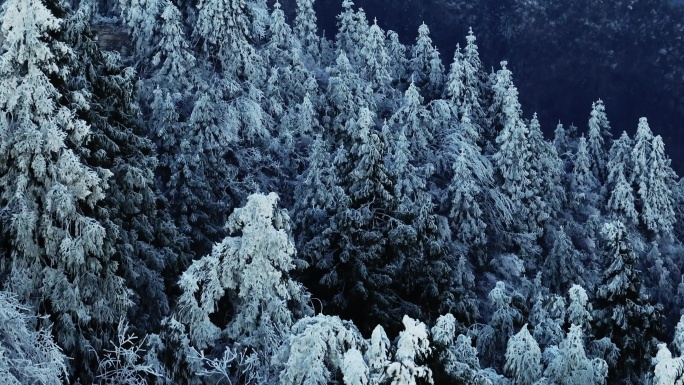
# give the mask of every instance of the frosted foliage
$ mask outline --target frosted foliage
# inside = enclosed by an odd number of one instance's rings
[[[365,63],[363,72],[366,78],[372,85],[374,90],[382,92],[389,89],[392,78],[388,70],[391,59],[385,47],[385,32],[378,26],[376,22],[369,28],[361,49],[361,54]]]
[[[680,385],[684,384],[684,359],[681,357],[673,358],[666,344],[662,343],[658,345],[658,351],[653,361],[655,365],[654,372],[653,385]]]
[[[56,63],[50,63],[54,57],[50,44],[46,42],[47,33],[60,30],[61,20],[57,19],[45,6],[41,0],[7,0],[2,6],[2,25],[0,29],[4,37],[3,48],[6,52],[2,56],[11,59],[17,63],[27,63],[29,67],[39,64],[48,64],[46,72],[57,72]],[[4,60],[1,66],[5,67],[8,63]],[[2,92],[9,92],[4,87]]]
[[[294,321],[291,306],[301,313],[308,313],[308,299],[302,286],[288,278],[287,273],[294,268],[293,258],[295,251],[289,230],[289,218],[284,211],[277,209],[278,196],[274,193],[267,195],[254,194],[249,197],[245,207],[236,209],[229,218],[226,227],[232,235],[213,247],[212,254],[194,262],[182,276],[179,284],[183,292],[179,300],[179,312],[184,322],[190,327],[190,340],[201,349],[210,346],[218,336],[219,329],[209,320],[209,315],[216,311],[217,302],[228,292],[233,300],[234,313],[226,330],[228,336],[250,347],[268,350],[274,349],[287,332]]]
[[[553,144],[560,156],[565,156],[568,149],[570,139],[567,132],[562,123],[559,122],[556,127],[554,131],[554,135]]]
[[[351,323],[341,320],[337,317],[319,315],[315,317],[306,317],[298,321],[292,328],[292,332],[286,343],[274,360],[284,366],[279,378],[281,385],[327,385],[345,363],[345,353],[352,350],[364,350],[365,342],[359,331]],[[349,360],[358,361],[358,356]]]
[[[600,181],[605,178],[606,160],[607,162],[604,146],[604,137],[610,137],[610,125],[605,112],[605,107],[602,101],[598,100],[592,104],[592,110],[590,114],[588,138],[588,150],[591,160],[591,168],[595,177]]]
[[[405,78],[408,64],[408,60],[406,56],[406,48],[399,40],[398,34],[394,31],[387,31],[387,51],[390,58],[389,69],[392,78],[397,80]]]
[[[511,100],[508,97],[509,89],[514,86],[512,80],[512,72],[507,67],[507,62],[503,60],[500,64],[502,68],[493,74],[492,85],[493,99],[491,104],[489,107],[489,113],[492,125],[500,125],[502,126],[506,124],[505,102]],[[517,108],[518,111],[512,110],[516,115],[519,118],[521,114],[521,108],[518,103]],[[515,89],[516,99],[517,102],[517,89]]]
[[[639,194],[642,200],[643,200],[648,189],[648,184],[649,162],[652,150],[653,135],[648,124],[647,119],[642,117],[639,122],[634,140],[634,146],[632,150],[633,170],[634,181],[636,182],[639,187]]]
[[[382,326],[378,325],[373,331],[365,354],[365,358],[369,368],[370,369],[371,383],[376,384],[380,382],[380,378],[384,375],[384,371],[389,363],[389,356],[390,342]]]
[[[581,327],[576,325],[572,325],[565,339],[559,344],[557,352],[543,374],[557,385],[581,385],[604,384],[607,373],[605,363],[601,360],[591,360],[586,356]]]
[[[433,45],[428,26],[423,23],[419,28],[415,44],[411,53],[411,58],[408,64],[411,77],[411,81],[417,83],[420,87],[424,87],[426,93],[433,95],[441,87],[444,80],[444,67],[439,57],[439,53]]]
[[[557,292],[565,291],[569,286],[576,283],[583,284],[585,279],[581,278],[584,274],[579,252],[575,248],[565,229],[562,226],[559,230],[555,231],[555,239],[551,250],[544,263],[545,271],[545,278],[549,283],[549,287]]]
[[[158,19],[163,10],[165,1],[163,0],[119,0],[121,10],[123,19],[132,31],[135,47],[135,51],[139,59],[142,59],[149,55],[156,39],[156,35],[158,27]]]
[[[186,91],[192,88],[192,84],[187,73],[196,65],[196,60],[190,48],[184,33],[180,11],[176,6],[168,0],[161,16],[162,21],[160,29],[160,41],[155,54],[152,60],[152,64],[156,66],[160,66],[155,74],[158,82],[162,81],[175,89],[178,85],[182,85]]]
[[[607,208],[616,219],[623,219],[626,223],[635,224],[638,222],[638,214],[635,208],[633,189],[625,177],[624,172],[620,171],[616,173],[618,175],[611,193],[608,203]]]
[[[429,112],[423,104],[423,98],[415,84],[411,83],[405,93],[403,102],[401,106],[393,115],[389,122],[403,127],[404,134],[410,143],[409,150],[416,160],[417,164],[425,164],[431,153],[430,148],[430,144],[433,140],[433,134],[431,127],[433,126]]]
[[[435,344],[440,346],[447,347],[451,345],[453,341],[455,334],[456,324],[456,320],[452,314],[447,314],[439,317],[434,325],[431,329],[432,339]]]
[[[271,32],[270,40],[268,44],[269,50],[274,51],[278,49],[286,50],[291,43],[293,38],[292,35],[292,31],[285,19],[285,12],[281,9],[281,5],[277,0],[273,7],[273,10],[270,17],[270,34]]]
[[[337,16],[338,32],[336,36],[336,47],[340,53],[345,52],[352,64],[360,64],[360,59],[361,49],[368,30],[368,24],[365,13],[362,9],[355,11],[353,10],[354,4],[351,0],[344,0],[342,3],[343,12]]]
[[[402,322],[405,328],[400,334],[396,352],[394,357],[395,361],[388,366],[387,371],[387,375],[392,385],[417,385],[417,379],[422,379],[431,385],[433,383],[431,370],[426,366],[420,365],[416,362],[426,357],[431,351],[429,344],[428,334],[426,325],[407,316],[404,316]]]
[[[254,54],[254,49],[250,44],[251,37],[247,6],[245,0],[199,0],[197,4],[198,11],[197,23],[195,27],[194,34],[203,39],[203,51],[209,55],[216,55],[220,63],[229,71],[240,74],[246,73]]]
[[[642,217],[648,228],[657,234],[671,236],[675,222],[674,201],[671,188],[674,184],[674,173],[670,167],[670,161],[666,158],[663,142],[661,136],[657,136],[653,139],[652,146],[652,150],[649,161],[649,172],[645,196],[642,192],[643,187],[640,185],[639,191],[642,196],[643,202],[643,210]]]
[[[505,355],[506,355],[506,361],[504,369],[513,376],[515,383],[519,385],[533,385],[541,376],[542,371],[541,358],[541,352],[537,343],[530,334],[527,328],[527,324],[525,324],[519,333],[515,335],[509,340]]]
[[[505,68],[506,63],[502,62],[503,69],[497,73],[497,81],[494,87],[495,91],[495,102],[501,106],[501,119],[503,127],[496,139],[499,148],[492,158],[503,178],[503,184],[501,188],[512,201],[521,218],[535,218],[538,213],[532,211],[532,205],[526,204],[526,201],[535,196],[532,186],[531,164],[532,152],[530,137],[530,130],[521,118],[522,111],[518,98],[518,91],[510,82],[510,72]]]
[[[160,377],[161,375],[155,371],[152,365],[141,363],[141,355],[146,351],[143,347],[145,339],[139,341],[133,333],[129,333],[128,324],[124,319],[121,319],[118,326],[117,333],[117,339],[113,344],[114,346],[110,349],[105,349],[104,357],[98,362],[98,376],[102,382],[102,385],[147,385],[146,376],[155,377]]]
[[[449,377],[457,383],[462,383],[482,385],[491,385],[491,382],[487,380],[481,371],[479,361],[477,357],[477,350],[473,347],[471,338],[463,335],[459,335],[454,343],[445,351],[440,359],[446,373]]]
[[[75,347],[78,332],[73,320],[78,319],[79,326],[90,325],[91,320],[98,322],[116,322],[130,304],[123,280],[115,276],[116,264],[110,262],[107,250],[103,249],[105,230],[101,223],[86,215],[103,199],[109,171],[92,169],[86,166],[74,152],[89,133],[89,127],[66,107],[59,107],[57,102],[61,96],[52,84],[51,76],[57,71],[55,54],[67,56],[73,53],[63,44],[52,41],[48,34],[57,32],[60,24],[40,1],[6,1],[3,5],[2,30],[6,37],[0,65],[0,183],[4,187],[0,193],[6,211],[12,254],[5,287],[19,294],[20,298],[36,306],[47,299],[55,313],[60,314],[57,324],[58,341],[67,349]]]
[[[464,75],[464,66],[463,62],[464,60],[462,51],[459,45],[457,44],[454,54],[453,60],[447,77],[447,81],[445,87],[445,93],[457,106],[461,103],[461,98],[464,93],[465,85],[463,81]]]
[[[571,185],[574,202],[580,205],[596,204],[595,196],[598,191],[599,183],[592,171],[591,167],[591,158],[588,149],[588,143],[582,135],[579,142],[577,152],[575,156],[574,166],[571,178]]]
[[[20,305],[15,294],[0,290],[0,384],[5,385],[35,384],[50,385],[62,385],[67,373],[66,366],[67,358],[52,339],[50,330],[43,329],[35,330],[35,320],[29,313],[29,309]]]
[[[567,319],[570,324],[581,326],[588,325],[591,320],[592,322],[591,309],[591,305],[588,301],[588,297],[585,290],[580,285],[573,285],[569,290],[570,303],[567,310]]]
[[[345,385],[367,385],[369,382],[369,369],[365,362],[361,353],[358,349],[351,349],[345,352],[341,368],[343,376],[343,381]]]
[[[486,243],[486,235],[485,231],[487,226],[483,219],[483,210],[480,205],[483,181],[478,178],[478,173],[486,178],[492,173],[488,164],[477,162],[473,158],[478,159],[477,154],[466,154],[467,152],[463,147],[452,164],[453,176],[448,188],[451,206],[449,213],[450,224],[455,237],[465,244],[474,245],[481,245]]]
[[[636,210],[634,192],[632,185],[633,176],[632,173],[632,141],[629,137],[626,132],[623,132],[619,139],[613,142],[609,154],[607,169],[608,174],[604,188],[608,199],[607,209],[614,218],[620,219],[626,223],[637,224],[638,220],[638,214]]]
[[[674,337],[673,344],[677,351],[680,355],[684,355],[684,314],[680,318],[680,319],[675,328],[675,332]]]
[[[303,49],[308,50],[309,53],[315,55],[318,53],[319,42],[319,38],[317,35],[317,20],[314,5],[315,0],[296,0],[297,7],[297,11],[294,23],[294,32],[301,43]]]
[[[511,307],[511,298],[506,292],[506,288],[504,283],[499,280],[488,295],[490,303],[494,312],[488,325],[482,331],[480,337],[477,341],[477,345],[478,351],[483,359],[488,360],[485,362],[494,363],[499,362],[503,357],[498,353],[505,350],[509,336],[513,334],[517,323],[522,319],[521,315],[515,308]]]

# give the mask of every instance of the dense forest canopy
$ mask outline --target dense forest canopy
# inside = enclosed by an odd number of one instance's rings
[[[682,122],[681,7],[657,0],[460,2],[373,2],[367,10],[350,0],[332,5],[318,1],[217,0],[3,0],[0,9],[0,233],[0,384],[200,385],[222,383],[251,385],[606,384],[674,384],[684,382],[684,183],[673,164],[675,127]],[[434,32],[446,30],[441,22],[459,29],[449,38]]]
[[[633,121],[646,115],[668,142],[681,140],[684,94],[684,8],[680,2],[664,0],[581,1],[459,0],[408,0],[399,2],[388,0],[360,0],[355,3],[367,12],[369,21],[377,17],[387,29],[397,31],[403,44],[411,44],[417,34],[417,27],[424,22],[430,26],[434,41],[446,63],[450,59],[463,31],[471,27],[477,32],[485,68],[497,67],[500,60],[506,59],[516,75],[517,85],[521,91],[520,99],[525,110],[536,111],[546,135],[550,137],[558,120],[579,125],[584,119],[586,106],[599,94],[612,111],[613,134],[618,135],[624,130],[633,135]],[[319,15],[319,26],[330,38],[335,30],[335,16],[341,11],[340,2],[335,0],[318,0],[315,5]],[[684,172],[684,156],[672,152],[673,166],[678,173]]]

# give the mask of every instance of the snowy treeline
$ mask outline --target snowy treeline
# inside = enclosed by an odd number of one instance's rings
[[[259,0],[4,0],[0,15],[0,30],[4,37],[0,62],[0,383],[157,384],[346,384],[671,384],[684,379],[684,338],[682,256],[684,185],[670,166],[662,138],[652,132],[645,117],[634,123],[635,133],[612,138],[606,107],[600,99],[588,107],[583,127],[557,125],[553,140],[544,138],[536,113],[523,113],[511,70],[505,61],[489,73],[481,63],[475,31],[469,30],[446,64],[423,23],[414,44],[408,46],[348,0],[343,0],[336,38],[328,41],[317,29],[313,0],[298,0],[295,20],[288,20],[280,4]],[[131,50],[124,55],[100,49],[94,24],[103,20],[118,22],[130,29]]]

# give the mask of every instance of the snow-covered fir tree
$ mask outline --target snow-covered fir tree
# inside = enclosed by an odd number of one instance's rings
[[[2,287],[17,294],[21,301],[51,315],[55,323],[54,331],[57,343],[73,358],[72,374],[88,382],[92,363],[83,358],[90,354],[89,346],[101,346],[112,326],[125,315],[131,304],[130,289],[126,287],[108,232],[108,225],[98,216],[112,172],[104,168],[91,167],[80,156],[81,148],[91,134],[90,126],[76,113],[79,107],[87,107],[87,90],[82,90],[70,95],[76,106],[64,101],[67,94],[62,82],[80,74],[71,72],[77,56],[59,32],[65,22],[66,11],[58,1],[8,1],[3,4],[0,29],[5,37],[0,68],[0,156],[2,162],[0,169],[0,194],[3,202],[1,227],[9,248],[1,265]]]
[[[606,209],[611,217],[622,221],[626,224],[636,225],[638,222],[638,214],[636,210],[634,191],[632,184],[632,162],[631,153],[632,145],[631,140],[625,131],[619,139],[614,141],[609,153],[609,158],[607,168],[607,178],[603,190],[603,195],[608,197]]]
[[[601,184],[605,181],[606,175],[606,171],[607,155],[605,149],[605,143],[610,137],[610,124],[607,118],[603,101],[599,100],[593,103],[588,124],[589,128],[587,138],[588,151],[591,161],[591,170],[597,181]]]
[[[335,41],[337,50],[340,54],[344,52],[349,61],[355,66],[359,66],[362,62],[362,55],[361,50],[369,29],[367,18],[364,10],[360,8],[356,11],[353,9],[354,5],[353,1],[349,0],[342,0],[342,12],[337,17],[337,24],[338,30]]]
[[[628,239],[625,226],[620,222],[610,222],[603,225],[602,234],[605,240],[606,254],[609,262],[597,291],[594,307],[594,331],[596,338],[609,337],[621,352],[616,364],[610,367],[610,378],[621,383],[642,383],[640,377],[649,366],[649,360],[655,353],[655,340],[662,332],[662,309],[660,305],[652,305],[642,290],[641,272],[637,268],[637,258]]]
[[[438,49],[433,45],[428,26],[423,23],[419,28],[415,44],[412,48],[410,58],[408,65],[411,82],[415,83],[423,92],[427,97],[432,98],[441,95],[444,81],[444,74],[445,70],[440,58]]]
[[[516,384],[525,385],[530,385],[536,383],[541,377],[542,372],[541,357],[541,352],[538,345],[527,329],[527,324],[524,324],[520,332],[509,339],[506,351],[506,359],[505,370],[512,374]]]
[[[302,49],[316,61],[320,60],[320,37],[318,36],[317,21],[317,17],[313,7],[315,0],[296,0],[296,16],[293,25],[294,34],[296,35],[301,45]]]

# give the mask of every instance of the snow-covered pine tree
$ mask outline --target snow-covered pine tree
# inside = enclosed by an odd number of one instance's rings
[[[128,287],[132,289],[134,306],[131,310],[132,324],[144,332],[157,328],[161,319],[167,315],[170,305],[167,297],[182,264],[188,261],[187,240],[178,233],[165,207],[165,203],[155,184],[154,174],[157,163],[152,143],[143,136],[143,129],[134,122],[139,112],[135,100],[136,74],[132,69],[121,64],[117,56],[101,51],[97,44],[95,32],[90,28],[91,16],[89,7],[83,6],[68,21],[65,28],[68,43],[74,47],[76,59],[73,63],[73,76],[67,79],[64,92],[78,113],[90,127],[91,135],[81,151],[84,161],[93,168],[110,170],[111,174],[102,207],[97,207],[94,212],[99,221],[105,225],[108,234],[104,247],[116,251],[115,255]]]
[[[317,32],[317,17],[313,5],[316,0],[296,0],[296,15],[293,26],[294,34],[299,40],[303,51],[311,57],[315,63],[319,62],[321,58],[320,46],[321,42]]]
[[[438,318],[435,324],[430,330],[433,344],[433,351],[432,356],[436,358],[436,362],[431,367],[435,381],[438,383],[447,381],[459,384],[492,385],[481,372],[476,348],[472,346],[472,341],[470,337],[460,334],[456,337],[456,320],[452,315],[447,314]]]
[[[292,326],[291,333],[278,353],[274,358],[274,362],[283,367],[279,377],[279,383],[283,385],[293,385],[304,384],[317,385],[340,384],[336,379],[341,377],[339,372],[343,366],[346,353],[353,350],[365,350],[367,343],[354,324],[334,316],[317,315],[316,317],[304,317]],[[371,360],[371,369],[373,369],[373,364]]]
[[[439,57],[439,53],[437,49],[433,44],[428,26],[424,23],[419,27],[415,45],[412,48],[408,66],[411,82],[416,84],[430,100],[441,95],[444,81],[444,67]]]
[[[365,107],[372,111],[376,110],[371,86],[363,80],[353,67],[345,53],[341,52],[337,58],[335,64],[327,69],[329,76],[328,86],[325,93],[326,97],[325,116],[322,121],[325,128],[325,139],[336,146],[350,145],[349,139],[353,138],[351,134],[345,132],[347,122],[355,119],[360,108]]]
[[[430,354],[431,348],[429,344],[428,332],[426,325],[407,316],[404,316],[402,322],[404,326],[405,330],[400,332],[396,350],[394,357],[394,362],[390,363],[386,370],[387,381],[394,385],[414,385],[424,382],[431,385],[434,384],[432,377],[432,370],[426,365],[421,365],[423,360]]]
[[[568,324],[580,326],[584,329],[590,327],[590,324],[593,319],[592,312],[592,306],[589,302],[587,293],[582,286],[574,284],[568,291],[568,294],[570,301],[566,312],[567,316],[567,322]]]
[[[193,33],[195,37],[200,40],[202,53],[209,62],[215,66],[217,70],[230,76],[242,77],[254,82],[262,77],[258,55],[252,44],[258,37],[253,35],[252,21],[249,16],[253,14],[251,8],[259,4],[252,0],[198,0],[197,5],[198,11],[197,22]]]
[[[506,63],[502,61],[502,69],[497,74],[497,81],[494,88],[495,93],[491,111],[494,113],[492,123],[496,127],[502,127],[496,139],[498,148],[492,157],[501,181],[500,188],[503,194],[512,201],[513,211],[518,213],[514,231],[520,233],[528,233],[536,237],[541,236],[543,229],[543,224],[549,217],[549,209],[543,197],[542,184],[549,184],[544,179],[552,176],[540,172],[543,166],[535,151],[542,151],[540,132],[532,134],[529,127],[522,119],[522,113],[521,106],[518,100],[518,91],[511,81],[510,72],[506,67]],[[528,249],[534,245],[522,244],[523,249]]]
[[[563,327],[565,320],[565,302],[563,297],[553,294],[547,294],[544,289],[537,291],[529,317],[529,321],[533,324],[532,334],[535,340],[540,346],[542,350],[549,346],[560,343],[564,336]],[[536,286],[540,288],[540,282],[541,275],[538,274],[536,278]]]
[[[374,328],[370,339],[368,343],[364,358],[368,364],[370,377],[368,381],[372,384],[379,384],[384,378],[386,368],[390,362],[390,341],[383,327],[379,325]]]
[[[444,94],[452,101],[460,120],[466,113],[470,118],[473,125],[484,140],[486,125],[485,114],[483,97],[486,78],[480,58],[477,45],[475,44],[476,38],[471,28],[466,39],[467,43],[463,51],[458,44],[454,53],[453,61],[446,79]]]
[[[376,19],[369,29],[362,42],[361,54],[363,65],[363,76],[368,81],[375,92],[389,98],[389,95],[392,79],[389,71],[391,59],[385,45],[385,33],[379,26]]]
[[[387,144],[376,131],[373,112],[362,107],[358,114],[358,119],[347,123],[349,138],[342,141],[351,144],[348,148],[339,148],[335,155],[334,164],[338,171],[341,185],[349,199],[348,204],[340,207],[332,217],[330,225],[332,231],[328,246],[328,254],[313,264],[322,274],[321,282],[331,290],[331,305],[345,317],[357,322],[362,329],[369,329],[378,323],[385,325],[396,321],[406,309],[404,301],[398,298],[390,277],[397,273],[400,265],[391,262],[400,256],[389,257],[389,231],[396,220],[392,216],[397,203],[395,199],[389,171],[384,163],[384,157],[387,151]]]
[[[665,154],[664,145],[662,137],[658,135],[652,140],[652,150],[649,158],[648,169],[648,181],[646,195],[642,196],[643,204],[641,217],[647,228],[657,236],[671,238],[673,234],[673,227],[676,221],[674,209],[674,201],[672,193],[672,187],[677,176],[670,167],[670,161]]]
[[[462,51],[459,44],[457,44],[454,52],[454,56],[447,75],[444,90],[444,96],[452,101],[457,113],[460,112],[460,107],[463,103],[461,99],[463,94],[465,93],[465,85],[463,80],[465,76],[464,71],[464,60]]]
[[[594,318],[594,333],[597,339],[608,337],[621,350],[616,365],[610,366],[610,378],[621,383],[641,383],[640,377],[650,368],[650,358],[655,354],[656,346],[655,342],[662,332],[661,306],[650,304],[647,297],[642,291],[642,280],[637,265],[637,257],[631,248],[625,226],[620,222],[609,222],[604,225],[602,232],[606,247],[606,253],[609,263],[596,294]]]
[[[511,306],[511,296],[506,293],[506,288],[504,283],[499,281],[491,291],[488,296],[493,313],[489,323],[480,332],[477,341],[477,349],[482,361],[483,361],[489,366],[499,369],[503,368],[504,356],[499,353],[504,352],[509,338],[513,335],[515,330],[522,326],[522,315],[517,309]]]
[[[264,94],[256,99],[264,106],[263,108],[276,122],[281,121],[286,112],[292,110],[296,104],[300,102],[307,92],[312,90],[308,81],[311,75],[302,62],[301,57],[301,48],[285,18],[285,14],[279,2],[275,2],[270,18],[269,34],[266,44],[260,52],[264,57],[268,70],[268,78],[265,85],[260,91]]]
[[[563,207],[566,198],[564,190],[562,186],[562,177],[564,173],[563,164],[554,146],[544,139],[540,124],[535,113],[529,123],[529,142],[532,153],[530,161],[530,167],[532,186],[535,192],[535,199],[531,201],[528,205],[536,213],[536,220],[538,224],[542,226],[551,218],[557,215]]]
[[[186,326],[191,344],[200,350],[215,346],[220,336],[227,337],[236,350],[250,349],[258,358],[261,366],[257,371],[268,371],[268,362],[288,336],[290,329],[297,319],[310,314],[309,296],[303,286],[290,278],[289,273],[302,264],[294,256],[296,252],[290,231],[289,218],[285,210],[277,208],[278,197],[274,192],[267,195],[255,194],[248,197],[245,207],[236,209],[230,216],[226,225],[231,235],[215,245],[212,253],[194,262],[182,275],[179,285],[183,292],[179,298],[177,314],[179,320]],[[228,300],[230,307],[219,307],[219,302]],[[213,316],[217,312],[223,312],[218,319]]]
[[[632,161],[631,157],[632,141],[624,130],[619,139],[614,141],[609,152],[607,171],[608,175],[604,186],[602,195],[607,198],[607,204],[606,209],[611,217],[623,221],[624,224],[634,225],[638,224],[638,214],[635,207],[635,203],[634,190],[632,184]]]
[[[676,296],[672,295],[676,292],[676,280],[671,279],[679,274],[679,269],[668,256],[661,253],[658,242],[654,241],[649,245],[649,249],[645,256],[645,267],[644,282],[645,286],[650,288],[649,294],[653,301],[661,304],[666,308],[676,308]]]
[[[633,143],[634,143],[631,153],[632,162],[631,163],[633,167],[632,172],[632,180],[636,185],[638,194],[637,207],[637,211],[642,212],[643,208],[644,200],[648,190],[649,166],[652,150],[653,135],[646,118],[642,117],[639,122]]]
[[[539,347],[527,328],[526,323],[519,332],[509,339],[505,354],[506,356],[505,370],[513,376],[515,384],[524,385],[532,385],[541,378],[542,371],[541,358],[541,352]]]
[[[601,99],[593,103],[588,124],[589,129],[587,143],[589,156],[591,160],[591,164],[590,168],[596,179],[602,186],[605,181],[606,175],[607,154],[604,147],[606,142],[611,136],[610,129],[610,125],[605,112],[605,107]]]
[[[406,137],[409,141],[409,149],[414,158],[414,165],[425,170],[422,172],[430,173],[432,168],[428,163],[432,162],[432,148],[434,144],[434,136],[433,128],[435,124],[431,119],[431,115],[429,111],[423,104],[423,99],[415,83],[411,83],[406,91],[402,102],[399,108],[392,116],[389,123],[399,127],[404,131]]]
[[[220,113],[224,111],[225,105],[218,103],[209,95],[200,93],[187,123],[177,123],[176,134],[177,152],[162,157],[162,167],[168,171],[162,175],[161,181],[165,194],[169,201],[170,211],[180,231],[191,239],[193,251],[199,255],[209,252],[213,242],[219,241],[225,234],[223,227],[229,208],[237,203],[235,197],[227,196],[226,188],[231,183],[236,187],[235,181],[230,177],[238,173],[233,166],[224,160],[225,153],[237,142],[237,133],[230,130],[236,128],[229,126],[224,128],[219,122]],[[182,128],[188,131],[182,133]]]
[[[658,350],[653,361],[654,366],[653,375],[653,384],[658,385],[681,384],[684,380],[684,357],[681,356],[684,351],[684,316],[682,316],[676,326],[672,343],[675,353],[679,353],[679,356],[673,357],[671,351],[667,348],[667,344],[663,343],[658,344]]]
[[[520,105],[517,101],[517,90],[514,86],[512,78],[512,73],[508,67],[508,61],[502,61],[500,70],[491,73],[489,77],[489,82],[491,89],[491,100],[486,111],[487,125],[490,128],[492,137],[490,139],[493,141],[502,130],[507,123],[509,113],[513,113],[517,119],[521,119],[522,114]],[[505,111],[507,102],[512,101],[509,96],[512,86],[515,90],[515,103],[510,107],[509,112]]]
[[[489,187],[481,185],[480,175],[491,178],[492,170],[488,163],[473,162],[473,157],[480,154],[473,154],[467,144],[463,143],[459,154],[453,162],[453,177],[448,187],[449,223],[453,237],[462,243],[465,248],[476,249],[485,245],[487,240],[486,230],[488,226],[484,220],[482,204],[483,200],[484,188]],[[473,169],[478,166],[485,166],[481,169]]]
[[[665,343],[660,343],[658,346],[658,351],[653,359],[654,366],[653,377],[653,385],[662,385],[679,384],[684,381],[684,357],[673,357],[672,354]]]
[[[196,83],[194,71],[196,64],[196,58],[185,35],[185,30],[180,10],[169,0],[165,0],[163,9],[161,13],[161,24],[159,28],[159,43],[154,49],[154,55],[151,62],[156,68],[153,73],[151,83],[162,87],[170,92],[189,93]]]
[[[474,123],[479,129],[481,133],[484,133],[486,123],[484,105],[484,99],[486,91],[486,85],[487,77],[479,55],[478,47],[476,43],[476,37],[471,27],[466,38],[466,44],[463,50],[463,76],[464,91],[461,108],[464,112],[468,111]]]
[[[393,195],[396,200],[392,213],[395,220],[389,233],[390,246],[403,262],[403,269],[395,280],[403,287],[401,297],[420,305],[421,311],[427,311],[422,318],[433,318],[437,316],[436,312],[454,311],[460,320],[466,322],[473,319],[476,311],[471,302],[461,297],[464,293],[463,287],[456,287],[452,281],[453,270],[457,263],[455,254],[448,251],[448,238],[445,224],[435,213],[432,197],[428,192],[427,167],[418,167],[413,164],[414,157],[411,144],[407,138],[407,126],[401,125],[395,126],[396,133],[389,132],[389,127],[385,125],[382,133],[389,145],[389,154],[385,157],[386,167],[389,171],[393,186]],[[412,277],[407,280],[402,277]]]
[[[264,54],[268,57],[269,66],[281,66],[289,61],[288,59],[292,56],[292,48],[299,45],[295,39],[291,28],[288,24],[285,17],[285,13],[281,8],[281,3],[277,0],[273,6],[273,10],[270,15],[269,32],[269,36]]]
[[[396,81],[403,81],[410,80],[410,75],[407,74],[408,66],[407,47],[400,42],[397,32],[390,30],[387,33],[387,51],[390,58],[389,69],[390,76]]]
[[[570,238],[562,225],[561,228],[555,231],[553,245],[546,258],[544,264],[544,281],[548,282],[550,290],[557,294],[562,294],[574,284],[585,285],[584,275],[585,273],[580,256],[580,252],[576,250]]]
[[[64,79],[78,75],[70,72],[77,57],[60,33],[66,12],[57,1],[29,0],[8,0],[3,3],[0,29],[5,37],[0,67],[0,195],[3,203],[0,225],[9,245],[8,256],[0,265],[3,287],[18,294],[20,300],[51,316],[55,323],[54,331],[57,342],[73,360],[71,366],[76,376],[88,383],[89,364],[84,357],[90,354],[89,346],[100,346],[101,340],[131,305],[130,295],[108,239],[107,224],[101,222],[96,212],[102,208],[107,181],[112,175],[111,171],[89,167],[79,155],[91,131],[65,98],[64,90],[58,89]],[[85,92],[70,95],[82,107],[87,97]]]
[[[348,199],[344,190],[339,184],[339,177],[332,161],[330,145],[318,135],[311,146],[308,162],[308,167],[300,177],[295,194],[294,219],[298,252],[305,260],[316,261],[322,269],[331,269],[333,265],[328,253],[330,245],[329,240],[332,232],[330,219],[334,214],[345,209],[348,204]]]
[[[606,384],[606,378],[608,374],[607,365],[605,361],[599,358],[590,359],[585,352],[583,337],[583,332],[581,326],[576,325],[572,325],[565,339],[556,347],[546,349],[545,354],[552,349],[549,355],[551,357],[548,366],[544,372],[544,376],[548,383],[562,385],[602,385]]]
[[[162,13],[165,11],[167,0],[119,0],[119,6],[123,20],[130,29],[134,45],[134,51],[135,57],[138,62],[149,60],[153,53],[153,49],[157,44],[159,40],[159,19]]]
[[[567,131],[561,122],[559,122],[556,127],[554,131],[554,137],[553,144],[556,150],[560,157],[564,159],[569,157],[572,152],[570,148],[572,137],[571,139]]]
[[[349,61],[356,67],[360,66],[362,62],[362,57],[361,50],[363,46],[363,42],[368,33],[368,22],[364,10],[360,8],[354,12],[354,2],[351,0],[342,0],[342,11],[337,17],[337,23],[338,31],[336,36],[335,43],[337,49],[338,55],[344,52]]]
[[[579,141],[578,147],[574,159],[574,165],[570,180],[570,184],[572,201],[576,208],[583,218],[594,213],[593,212],[597,208],[600,189],[600,184],[592,170],[592,160],[587,141],[583,135]]]

